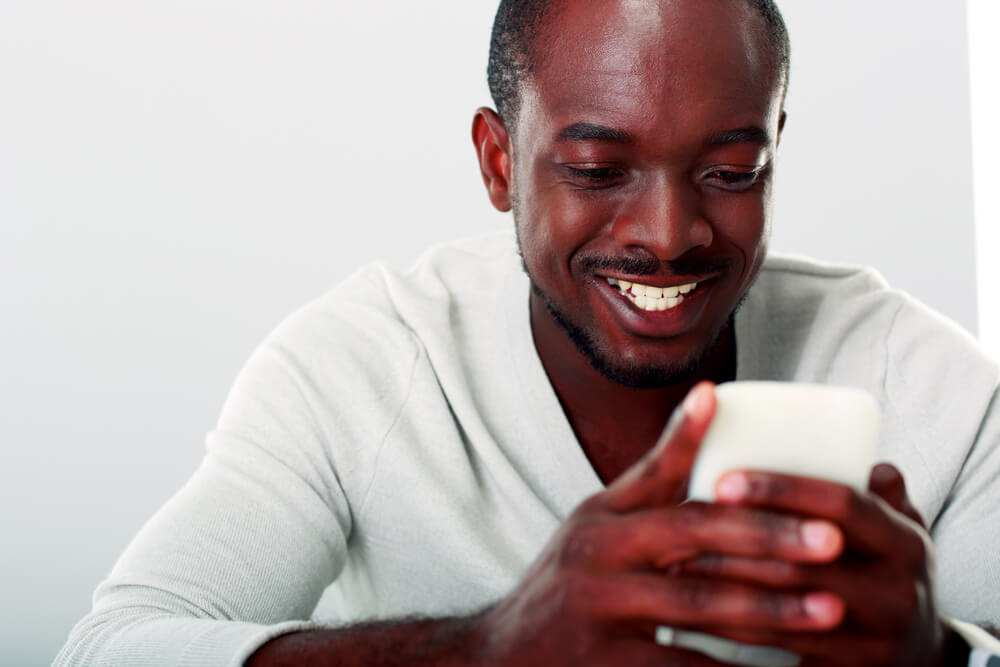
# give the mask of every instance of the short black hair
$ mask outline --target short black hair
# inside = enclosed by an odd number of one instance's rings
[[[501,0],[493,26],[487,73],[490,92],[499,115],[510,131],[519,110],[522,81],[532,72],[535,65],[534,43],[545,17],[562,6],[565,0]],[[782,90],[787,90],[790,61],[790,45],[787,29],[781,13],[773,0],[740,0],[746,2],[761,15],[765,22],[768,42],[779,73]]]

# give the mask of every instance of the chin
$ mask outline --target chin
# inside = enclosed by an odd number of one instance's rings
[[[533,290],[542,300],[554,320],[594,369],[606,378],[618,384],[633,389],[646,389],[663,388],[687,383],[695,378],[718,347],[723,327],[716,331],[708,344],[697,350],[691,351],[679,358],[666,359],[654,352],[623,354],[619,347],[608,343],[589,329],[576,325],[560,312],[539,288],[533,284]]]

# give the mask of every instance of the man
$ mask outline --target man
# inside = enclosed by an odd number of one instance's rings
[[[490,237],[435,249],[405,275],[371,266],[286,322],[257,352],[237,380],[196,477],[142,530],[95,597],[95,610],[76,627],[61,662],[219,664],[613,664],[716,665],[711,653],[744,664],[802,664],[943,665],[968,663],[969,648],[948,618],[1000,622],[995,537],[1000,416],[993,404],[999,372],[966,337],[866,272],[778,258],[765,263],[773,160],[785,118],[782,105],[788,72],[786,32],[776,9],[766,0],[524,0],[500,4],[491,56],[491,87],[499,109],[477,111],[472,137],[492,205],[513,212],[525,276],[509,238]],[[876,394],[885,414],[880,456],[896,464],[875,467],[868,494],[810,479],[739,470],[718,481],[719,504],[683,503],[689,469],[715,409],[711,384],[736,379],[801,380],[860,386]],[[333,583],[316,622],[307,622],[325,588]],[[989,641],[963,625],[970,641]],[[960,407],[941,403],[960,394]]]

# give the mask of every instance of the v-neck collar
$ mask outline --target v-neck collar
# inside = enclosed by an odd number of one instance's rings
[[[503,289],[504,323],[513,371],[520,386],[524,402],[523,409],[537,428],[539,441],[545,444],[533,450],[533,463],[542,467],[539,477],[561,481],[548,491],[559,507],[551,509],[566,517],[581,501],[605,488],[575,435],[541,362],[532,337],[530,319],[530,283],[520,264],[514,261],[506,276]],[[734,322],[734,334],[736,338],[736,380],[752,379],[760,373],[753,361],[755,315],[759,305],[752,291],[736,315]]]
[[[557,481],[547,491],[558,507],[551,508],[564,518],[570,514],[581,501],[605,488],[579,443],[545,371],[532,338],[529,309],[530,285],[528,278],[519,264],[515,264],[506,276],[504,288],[504,304],[505,324],[512,368],[524,399],[522,409],[537,428],[538,442],[544,444],[535,449],[533,463],[542,468],[539,477]]]

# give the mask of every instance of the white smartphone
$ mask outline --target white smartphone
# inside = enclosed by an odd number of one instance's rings
[[[725,472],[736,469],[754,469],[823,479],[851,486],[861,491],[866,490],[879,433],[879,408],[872,395],[861,389],[804,383],[743,381],[723,384],[716,387],[717,411],[697,455],[689,485],[689,499],[713,502],[715,483]]]

